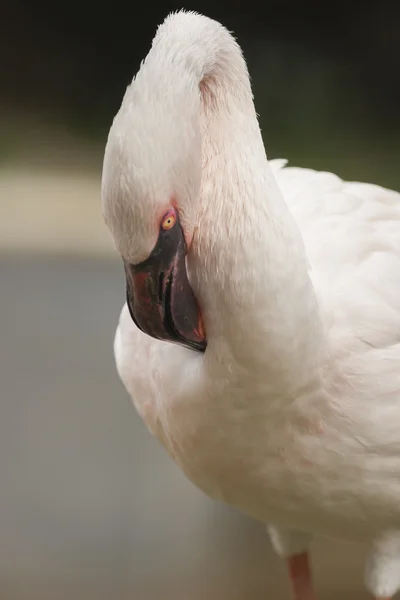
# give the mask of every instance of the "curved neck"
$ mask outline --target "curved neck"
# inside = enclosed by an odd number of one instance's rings
[[[202,308],[209,344],[209,354],[230,357],[231,362],[248,368],[248,372],[262,368],[267,378],[299,386],[307,385],[321,348],[323,338],[316,299],[309,275],[302,238],[278,188],[267,160],[256,115],[247,68],[239,47],[225,28],[210,19],[192,14],[180,13],[169,17],[157,34],[153,46],[156,56],[168,56],[168,77],[177,77],[175,88],[182,89],[181,82],[187,76],[186,93],[196,112],[201,143],[200,201],[196,218],[197,225],[188,259],[191,281]]]

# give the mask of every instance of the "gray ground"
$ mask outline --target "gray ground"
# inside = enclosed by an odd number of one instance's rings
[[[141,423],[118,380],[113,363],[112,340],[124,293],[121,263],[105,258],[34,258],[22,253],[20,257],[0,258],[0,370],[1,392],[0,446],[0,600],[92,600],[202,600],[260,600],[289,597],[284,567],[271,550],[262,526],[206,499],[186,481]],[[322,541],[316,542],[313,558],[320,599],[359,599],[368,597],[362,591],[362,548]]]

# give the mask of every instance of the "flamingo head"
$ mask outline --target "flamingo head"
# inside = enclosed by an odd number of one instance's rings
[[[126,93],[120,109],[111,127],[104,156],[102,184],[103,216],[113,238],[116,248],[122,256],[126,278],[127,302],[132,319],[141,330],[155,338],[177,343],[196,350],[205,351],[206,343],[199,307],[188,279],[186,268],[186,256],[191,246],[199,205],[201,169],[201,145],[198,120],[199,92],[184,75],[179,78],[179,84],[172,91],[166,68],[162,70],[157,62],[162,55],[159,51],[153,59],[149,56]],[[193,90],[191,95],[187,93],[188,86]]]

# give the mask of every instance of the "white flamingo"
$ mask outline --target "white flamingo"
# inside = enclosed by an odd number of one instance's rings
[[[149,53],[125,95],[109,134],[105,155],[102,187],[104,216],[125,266],[128,293],[114,341],[117,369],[141,416],[185,473],[203,491],[268,524],[275,549],[287,559],[296,600],[314,598],[308,564],[308,545],[314,533],[368,543],[371,549],[366,569],[366,584],[376,598],[389,598],[400,586],[400,194],[374,185],[344,182],[334,174],[285,167],[284,161],[267,161],[256,116],[248,74],[239,46],[223,25],[197,14],[183,11],[169,16],[158,30]]]

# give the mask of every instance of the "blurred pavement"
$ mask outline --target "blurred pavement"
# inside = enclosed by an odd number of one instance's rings
[[[31,167],[23,169],[18,165],[0,169],[0,251],[15,252],[44,252],[54,254],[95,255],[100,256],[115,255],[113,244],[102,220],[100,198],[101,180],[97,173],[90,174],[79,170],[43,169]]]

